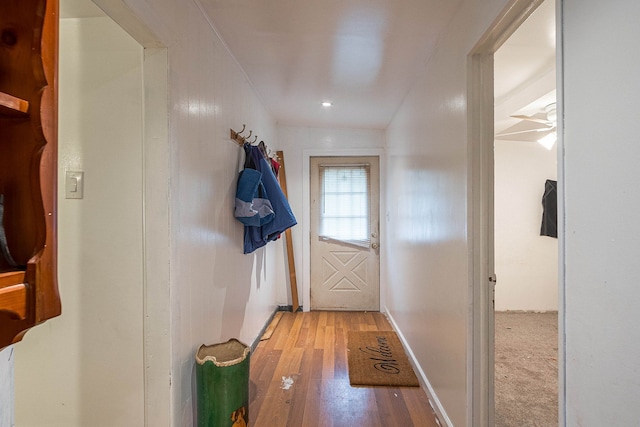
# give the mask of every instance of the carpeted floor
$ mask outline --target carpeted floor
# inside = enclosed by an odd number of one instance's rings
[[[551,427],[558,426],[558,391],[557,370],[558,346],[557,313],[501,312],[495,312],[495,427]]]

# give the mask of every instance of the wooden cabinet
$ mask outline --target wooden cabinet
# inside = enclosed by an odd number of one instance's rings
[[[25,332],[32,327],[60,314],[61,306],[57,284],[56,263],[57,114],[58,8],[58,0],[1,0],[0,5],[0,190],[3,218],[0,233],[0,321],[0,349],[21,339]]]

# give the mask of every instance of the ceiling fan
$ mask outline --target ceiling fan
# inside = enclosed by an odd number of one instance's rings
[[[556,131],[557,125],[557,119],[556,104],[554,101],[553,103],[546,105],[543,112],[532,115],[513,115],[510,117],[538,124],[543,126],[530,129],[507,132],[496,135],[496,137],[504,137],[527,134],[534,133],[541,133],[541,138],[536,138],[539,143],[549,150],[553,147],[557,139],[557,135]]]

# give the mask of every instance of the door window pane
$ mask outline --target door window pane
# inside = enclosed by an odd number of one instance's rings
[[[369,177],[370,169],[368,163],[358,165],[320,165],[321,196],[320,211],[320,228],[319,233],[321,238],[335,240],[368,248],[370,244],[370,222],[369,215],[370,211],[369,194],[370,188]]]

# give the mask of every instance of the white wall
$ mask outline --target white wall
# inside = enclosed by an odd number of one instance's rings
[[[387,227],[388,280],[387,309],[410,347],[439,401],[440,408],[455,427],[468,425],[467,357],[471,350],[468,345],[469,290],[467,228],[467,55],[507,2],[502,0],[480,2],[468,0],[462,2],[458,11],[439,41],[437,51],[428,61],[387,131],[388,154]]]
[[[229,139],[229,128],[240,130],[243,123],[271,147],[276,147],[275,123],[260,101],[244,74],[201,12],[197,1],[180,2],[165,0],[150,2],[143,0],[103,0],[96,2],[107,10],[125,14],[132,13],[168,49],[169,69],[170,228],[171,398],[171,426],[190,426],[194,424],[195,394],[194,356],[198,346],[227,340],[233,336],[251,345],[277,306],[277,289],[286,284],[276,280],[284,276],[282,240],[272,243],[250,255],[242,255],[243,227],[232,215],[241,149]],[[126,16],[121,22],[131,22]]]
[[[144,425],[143,386],[142,159],[142,47],[110,19],[103,18],[63,19],[60,24],[59,99],[58,229],[58,271],[63,310],[60,317],[52,319],[28,332],[23,341],[15,346],[16,371],[15,380],[16,426],[121,426]],[[64,198],[64,174],[66,170],[85,171],[85,199],[73,200]]]
[[[167,45],[169,61],[169,159],[168,181],[144,184],[148,192],[168,185],[170,224],[159,225],[158,234],[170,232],[170,300],[146,300],[159,313],[165,303],[171,314],[171,365],[164,382],[147,382],[147,386],[171,388],[170,400],[162,407],[163,391],[147,390],[153,400],[148,409],[155,407],[168,417],[146,415],[154,424],[192,426],[195,413],[194,355],[198,346],[236,337],[251,345],[276,307],[277,277],[283,277],[282,241],[273,243],[251,255],[242,255],[242,226],[232,216],[241,149],[229,139],[229,128],[240,129],[243,122],[269,144],[275,143],[275,125],[244,75],[194,3],[156,2],[152,7],[143,2],[100,1],[100,6],[114,15],[133,34],[153,47]],[[74,370],[48,369],[45,376],[47,386],[65,384],[59,398],[46,402],[39,413],[49,418],[48,425],[62,420],[59,425],[142,425],[145,406],[143,399],[143,342],[150,337],[143,333],[143,294],[150,284],[143,286],[143,278],[130,285],[133,275],[120,265],[122,258],[142,269],[142,229],[122,233],[135,242],[119,243],[114,223],[123,204],[131,209],[140,209],[135,218],[151,215],[142,211],[140,190],[145,176],[163,175],[162,150],[153,148],[160,158],[141,158],[141,153],[123,155],[110,132],[123,127],[121,114],[139,119],[143,110],[141,88],[120,87],[121,81],[104,86],[116,99],[99,102],[102,115],[87,119],[85,99],[61,99],[61,112],[66,106],[83,125],[82,146],[65,158],[61,123],[61,166],[85,169],[88,194],[99,194],[88,183],[110,183],[110,197],[126,188],[130,189],[123,195],[134,199],[121,204],[105,198],[95,204],[103,209],[93,215],[67,212],[61,199],[59,230],[68,236],[69,246],[61,238],[60,257],[67,265],[59,268],[64,315],[31,332],[38,349],[23,348],[25,372],[44,345],[66,354]],[[117,384],[116,379],[99,377],[119,358],[102,359],[103,367],[93,363],[96,352],[105,352],[105,348],[92,344],[114,328],[121,339],[135,336],[135,344],[118,349],[120,355],[133,351],[122,365],[129,384]],[[83,30],[96,29],[97,33],[76,34],[76,41],[91,54],[90,43],[106,43],[92,54],[109,63],[100,67],[123,65],[107,55],[114,51],[112,40],[92,24]],[[95,256],[91,263],[81,264],[93,252],[72,242],[86,238],[118,249],[119,253]],[[116,141],[128,150],[140,149],[142,123],[138,123],[131,143],[126,135]],[[29,382],[20,380],[16,390],[17,400],[33,389]],[[116,325],[115,315],[126,321],[131,313],[135,317],[124,331]],[[79,158],[103,159],[102,165],[75,164]],[[112,299],[115,286],[119,297],[130,298],[125,305]],[[111,156],[121,156],[126,163],[115,167]],[[139,100],[135,102],[116,92],[121,89]],[[103,406],[97,410],[93,404],[96,397],[103,398]],[[75,67],[92,65],[77,57]],[[75,220],[71,215],[83,216],[81,223],[65,224]],[[88,144],[99,144],[106,152],[89,148]],[[135,81],[140,86],[142,80],[139,67]],[[80,85],[93,70],[78,77]],[[105,236],[94,236],[97,224]],[[84,223],[93,233],[85,237]],[[99,270],[103,263],[111,269],[106,272]],[[155,326],[151,334],[165,333]],[[91,381],[92,391],[81,387]],[[113,344],[106,349],[113,352],[119,345]],[[87,316],[102,323],[86,321]],[[128,187],[119,181],[131,181]],[[146,361],[157,364],[155,357]],[[110,273],[127,276],[115,278]],[[61,69],[61,92],[64,74]],[[103,285],[96,277],[109,282]],[[45,387],[41,395],[50,394]]]
[[[566,425],[637,425],[640,411],[634,399],[639,394],[637,357],[640,331],[633,327],[640,301],[637,255],[640,251],[637,191],[639,150],[636,140],[640,130],[635,112],[638,68],[636,42],[640,36],[634,17],[638,16],[640,5],[630,0],[621,0],[615,6],[592,0],[564,0],[564,90],[565,128],[560,181],[564,181],[566,197],[564,232],[566,244],[561,250],[566,326]],[[198,344],[240,332],[241,339],[251,338],[274,302],[275,286],[271,280],[280,248],[267,249],[263,255],[269,264],[257,274],[253,273],[261,258],[240,256],[239,231],[229,214],[235,171],[230,164],[237,151],[226,138],[228,129],[246,123],[269,142],[275,136],[274,126],[243,76],[191,2],[128,0],[128,4],[169,46],[171,99],[172,263],[173,402],[173,425],[191,425],[192,354]],[[468,307],[466,241],[466,55],[507,1],[464,1],[439,43],[439,50],[431,59],[388,130],[390,189],[387,193],[389,276],[392,280],[388,307],[454,425],[467,425],[466,346]],[[62,344],[71,360],[80,356],[79,348]],[[53,328],[53,320],[28,335]],[[78,381],[73,372],[62,381]],[[60,350],[48,345],[48,354]],[[244,284],[251,275],[250,289]]]
[[[494,195],[495,217],[495,269],[498,279],[495,290],[495,309],[499,311],[512,310],[541,311],[558,311],[558,243],[556,238],[540,235],[542,215],[542,200],[546,179],[557,180],[557,149],[548,150],[534,142],[512,141],[495,141],[494,161],[495,165],[495,191]]]
[[[640,275],[640,233],[638,185],[640,181],[640,124],[638,113],[640,62],[637,43],[640,33],[636,18],[640,13],[640,3],[632,0],[619,0],[615,4],[592,0],[563,0],[563,66],[561,78],[564,89],[562,107],[564,150],[561,155],[564,184],[564,248],[560,250],[564,268],[564,292],[566,351],[566,426],[604,425],[621,426],[640,425],[640,366],[638,362],[640,355],[640,287],[638,283]]]
[[[14,415],[14,372],[13,347],[10,346],[0,351],[0,426],[5,427],[9,427],[13,426],[15,416]]]
[[[285,156],[286,175],[289,201],[299,224],[292,229],[292,239],[294,249],[299,299],[305,310],[309,310],[309,291],[310,281],[308,259],[304,249],[309,247],[308,234],[309,230],[308,206],[304,206],[304,193],[309,184],[308,179],[308,157],[310,153],[314,155],[351,155],[357,152],[364,152],[374,150],[383,150],[385,142],[385,134],[383,130],[315,128],[310,127],[278,126],[278,144]],[[280,288],[279,293],[279,300],[291,304],[290,292],[284,294]],[[384,176],[381,176],[382,198],[384,193]],[[290,289],[288,284],[285,291]],[[305,165],[307,172],[305,176]]]

